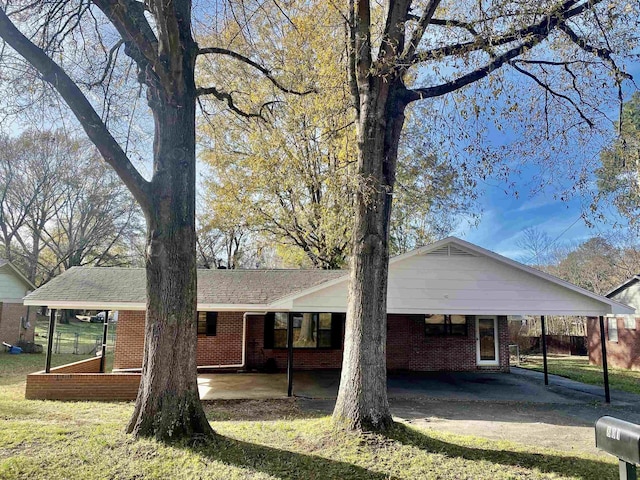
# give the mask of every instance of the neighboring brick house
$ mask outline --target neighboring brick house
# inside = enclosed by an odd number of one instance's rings
[[[451,237],[391,259],[389,268],[387,361],[389,370],[438,371],[509,370],[507,315],[604,315],[610,313],[632,313],[633,309],[454,237]],[[204,370],[222,369],[243,370],[283,370],[287,362],[287,326],[290,317],[293,325],[294,368],[299,369],[336,369],[341,368],[345,313],[347,304],[348,272],[336,270],[199,270],[198,275],[198,364]],[[119,311],[114,369],[133,370],[141,367],[144,338],[145,276],[143,269],[74,267],[28,296],[24,303],[58,309],[102,309]]]
[[[640,325],[640,315],[634,314],[609,315],[604,322],[608,365],[620,368],[640,370],[640,333],[638,329]],[[607,297],[635,308],[636,312],[640,311],[640,275],[636,275],[606,294]],[[587,323],[587,340],[590,363],[600,365],[602,364],[600,338],[600,324],[593,319]]]
[[[20,340],[33,341],[34,337],[35,321],[35,314],[29,315],[28,308],[23,305],[23,298],[31,291],[37,288],[19,272],[9,261],[0,258],[0,344],[3,342],[10,344],[14,344]]]

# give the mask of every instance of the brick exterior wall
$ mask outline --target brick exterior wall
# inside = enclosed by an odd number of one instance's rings
[[[25,399],[60,400],[84,400],[107,401],[120,400],[124,401],[135,400],[140,382],[140,373],[113,373],[109,374],[93,373],[52,373],[47,374],[41,373],[28,374],[25,395]]]
[[[236,365],[242,363],[242,332],[243,312],[218,312],[217,319],[216,336],[199,335],[197,349],[197,362],[199,366]]]
[[[30,327],[27,331],[22,328],[21,317],[27,317],[27,307],[23,305],[21,301],[15,303],[5,302],[0,302],[0,343],[5,342],[11,344],[15,343],[21,339],[21,334],[23,340],[30,341],[34,341],[35,323],[35,311],[32,311],[30,317]]]
[[[637,327],[640,323],[640,317],[636,317],[636,327],[632,329],[624,328],[624,318],[617,318],[618,336],[618,342],[613,342],[608,340],[609,321],[606,317],[604,323],[608,366],[627,369],[640,370],[640,332]],[[587,341],[590,363],[596,365],[602,365],[602,358],[599,319],[595,317],[589,317],[587,320]]]
[[[387,361],[389,370],[441,371],[471,371],[479,369],[509,371],[508,333],[507,316],[498,316],[499,348],[499,365],[494,367],[478,367],[476,361],[475,323],[469,325],[467,337],[429,337],[425,335],[423,323],[409,315],[388,315]],[[198,365],[213,365],[236,364],[241,363],[242,312],[219,312],[216,337],[199,336],[197,352]],[[144,312],[121,311],[119,315],[114,365],[114,369],[141,368],[144,339]],[[260,315],[248,315],[247,322],[246,370],[263,370],[268,360],[272,358],[277,369],[285,370],[287,362],[287,349],[264,349],[264,317]],[[303,370],[324,369],[340,369],[342,361],[342,349],[294,349],[294,368]]]
[[[197,359],[198,365],[208,366],[240,364],[242,360],[242,330],[243,312],[218,312],[216,335],[208,337],[204,335],[198,335]],[[114,369],[124,369],[141,368],[143,356],[145,311],[120,311],[118,316],[117,337],[115,348]],[[255,318],[250,316],[249,319]]]
[[[145,311],[120,311],[118,315],[117,331],[113,369],[118,369],[141,368],[143,355],[144,339]]]

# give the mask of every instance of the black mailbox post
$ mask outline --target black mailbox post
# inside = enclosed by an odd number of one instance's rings
[[[619,471],[621,480],[637,480],[636,465],[640,464],[640,425],[638,425],[608,416],[603,416],[595,423],[596,443],[596,447],[601,449],[619,458]]]

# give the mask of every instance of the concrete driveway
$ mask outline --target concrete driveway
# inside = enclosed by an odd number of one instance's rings
[[[391,373],[388,377],[388,391],[390,399],[445,399],[463,401],[514,402],[549,404],[582,404],[602,401],[602,388],[569,381],[560,377],[550,376],[550,387],[544,387],[542,374],[514,368],[513,373],[467,372],[417,372]],[[198,381],[201,398],[205,400],[230,399],[270,399],[286,397],[287,381],[285,374],[240,373],[236,374],[216,373],[199,375]],[[339,371],[334,371],[294,372],[294,395],[299,398],[332,400],[336,397],[339,384]],[[640,396],[613,391],[612,396],[615,404],[626,405],[640,405]]]

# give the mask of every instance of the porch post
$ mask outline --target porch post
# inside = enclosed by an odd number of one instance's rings
[[[105,358],[106,352],[107,341],[108,327],[109,315],[110,311],[106,310],[105,313],[105,318],[103,328],[103,334],[101,354],[100,365],[100,373],[105,373],[106,363],[106,356]]]
[[[293,316],[290,312],[288,315],[287,332],[287,345],[288,349],[287,370],[287,380],[288,384],[287,395],[288,397],[292,397],[293,389]]]
[[[604,316],[599,316],[600,335],[601,345],[602,360],[604,383],[605,395],[605,399],[606,403],[610,403],[610,394],[609,386],[608,367],[607,361],[606,342],[604,324]]]
[[[542,345],[543,355],[544,381],[544,384],[547,385],[549,384],[548,379],[548,374],[547,353],[546,336],[545,317],[543,314],[541,317]]]
[[[51,359],[53,343],[53,339],[55,323],[56,309],[50,309],[50,315],[48,332],[47,345],[46,358],[45,369],[45,373],[50,373],[51,363]]]

